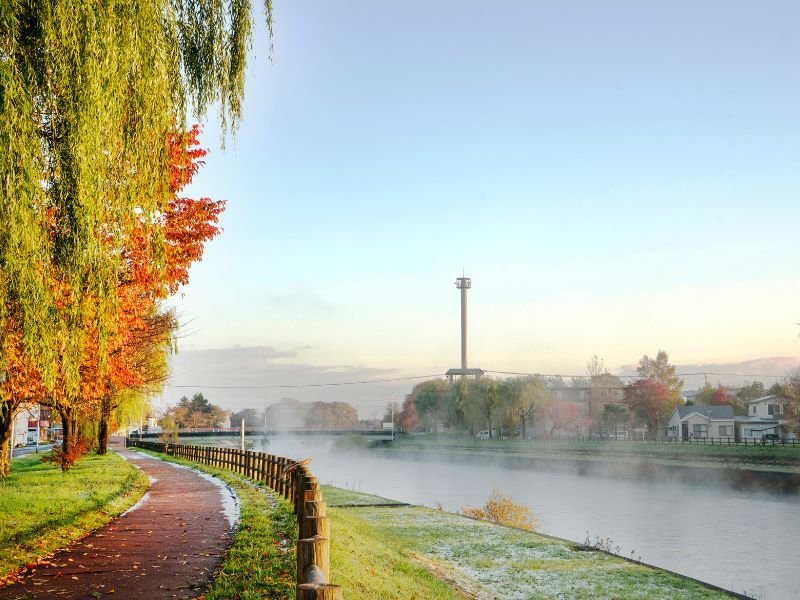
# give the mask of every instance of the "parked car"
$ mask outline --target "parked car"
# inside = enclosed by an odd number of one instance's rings
[[[618,430],[609,434],[609,439],[614,440],[630,440],[630,435],[627,430]]]
[[[487,430],[483,431],[479,431],[475,436],[475,439],[482,440],[486,440],[490,439],[490,432]]]

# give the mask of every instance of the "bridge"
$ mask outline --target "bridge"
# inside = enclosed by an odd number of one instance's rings
[[[262,427],[249,428],[244,429],[245,437],[261,436],[274,437],[284,436],[289,437],[302,437],[355,436],[366,437],[375,442],[389,442],[400,433],[384,430],[328,430],[293,428],[273,429],[266,430]],[[179,438],[232,437],[238,437],[242,434],[240,428],[188,428],[178,430]],[[133,432],[130,437],[134,439],[151,439],[158,438],[163,434],[160,432]]]

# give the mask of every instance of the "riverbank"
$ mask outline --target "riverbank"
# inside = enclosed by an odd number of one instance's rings
[[[11,474],[0,482],[0,580],[0,585],[18,570],[42,559],[108,522],[138,501],[147,489],[149,484],[147,477],[112,451],[104,455],[92,455],[79,460],[68,472],[63,473],[58,465],[41,461],[42,455],[32,455],[14,459]]]
[[[454,461],[467,462],[500,463],[511,468],[568,471],[583,475],[591,474],[616,478],[632,478],[649,480],[676,479],[691,483],[716,483],[741,489],[754,489],[791,493],[800,492],[800,446],[754,446],[682,444],[670,444],[639,442],[574,442],[509,440],[491,441],[456,439],[440,436],[415,435],[399,437],[394,443],[375,447],[371,451],[390,457],[397,456],[422,461],[433,453]]]
[[[588,534],[612,539],[626,557],[632,550],[646,562],[757,598],[782,599],[796,598],[796,587],[784,574],[794,568],[792,554],[786,552],[800,535],[800,495],[771,493],[753,489],[737,489],[715,484],[713,478],[694,485],[668,478],[650,480],[627,476],[618,478],[580,473],[573,464],[560,468],[551,460],[546,468],[513,468],[503,459],[455,459],[445,451],[431,451],[417,456],[365,447],[344,447],[342,438],[292,438],[284,436],[273,439],[252,438],[256,449],[284,456],[311,458],[313,471],[322,483],[367,492],[417,505],[457,512],[465,505],[481,506],[495,488],[534,510],[544,532],[582,544]]]
[[[497,525],[438,510],[398,503],[378,497],[324,486],[324,495],[328,502],[332,536],[331,567],[347,598],[365,600],[388,598],[485,598],[524,599],[547,598],[672,599],[737,597],[731,593],[648,565],[619,557],[595,548],[551,537]],[[417,592],[406,591],[409,579],[420,584]]]

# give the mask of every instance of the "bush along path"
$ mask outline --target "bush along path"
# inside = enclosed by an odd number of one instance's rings
[[[136,464],[150,478],[151,486],[141,501],[118,518],[40,564],[33,566],[14,583],[0,588],[0,600],[17,600],[39,598],[83,599],[104,597],[150,599],[194,598],[201,594],[220,565],[224,554],[231,541],[239,506],[230,491],[218,481],[183,467],[130,451],[121,451],[122,455]]]

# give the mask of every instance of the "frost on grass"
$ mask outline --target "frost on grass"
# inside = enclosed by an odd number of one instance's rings
[[[358,509],[361,518],[382,529],[404,537],[416,552],[434,561],[450,572],[468,580],[473,587],[483,590],[482,598],[526,599],[541,598],[655,598],[672,599],[725,597],[660,571],[631,563],[602,552],[576,550],[572,544],[440,511],[409,507],[393,509],[378,508]]]

